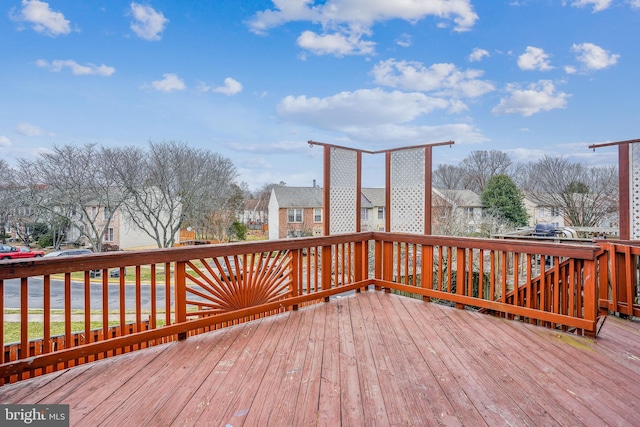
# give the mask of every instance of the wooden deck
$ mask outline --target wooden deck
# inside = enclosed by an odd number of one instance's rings
[[[370,291],[332,299],[326,303],[135,352],[0,387],[0,403],[69,403],[71,425],[137,425],[286,426],[317,425],[444,425],[489,426],[552,425],[637,426],[640,421],[640,324],[609,317],[596,340],[376,291]]]

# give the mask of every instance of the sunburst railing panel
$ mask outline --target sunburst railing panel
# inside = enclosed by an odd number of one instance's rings
[[[187,316],[211,315],[229,312],[272,302],[289,297],[293,294],[292,267],[292,257],[289,251],[272,251],[256,254],[233,255],[224,257],[207,258],[187,262],[186,282],[187,301]]]

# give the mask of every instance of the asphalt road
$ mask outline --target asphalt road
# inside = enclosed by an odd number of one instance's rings
[[[28,282],[28,309],[43,309],[44,305],[43,279],[39,277],[31,277]],[[4,280],[4,307],[8,309],[19,308],[21,299],[21,287],[19,279]],[[51,278],[50,282],[51,292],[51,309],[64,309],[64,281]],[[71,309],[84,309],[84,282],[71,282]],[[102,283],[92,282],[90,286],[90,297],[91,309],[102,309],[102,293],[103,287]],[[109,310],[115,310],[119,308],[120,294],[120,287],[118,283],[108,285]],[[135,310],[135,285],[128,283],[125,287],[125,310]],[[150,285],[143,284],[141,288],[141,306],[150,308]],[[165,285],[156,285],[156,303],[159,308],[165,306]]]

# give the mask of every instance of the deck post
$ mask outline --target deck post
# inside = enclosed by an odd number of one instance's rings
[[[465,272],[466,260],[466,252],[465,248],[456,248],[456,295],[465,295],[465,282],[466,276]],[[460,303],[456,303],[456,309],[464,309],[465,305]],[[468,285],[471,286],[471,284]]]
[[[383,244],[383,254],[382,258],[383,264],[383,268],[382,272],[383,276],[383,280],[388,281],[394,281],[394,274],[393,255],[394,243],[385,241]],[[390,293],[391,289],[388,287],[384,288],[385,293]],[[398,277],[400,273],[398,270]]]
[[[584,295],[583,303],[584,305],[584,319],[591,322],[591,329],[585,330],[585,334],[589,336],[595,337],[599,307],[598,299],[596,269],[596,259],[592,260],[585,260],[583,266],[583,278],[584,276],[582,287]]]
[[[290,251],[291,255],[291,263],[292,269],[290,285],[291,294],[294,298],[299,295],[299,284],[301,280],[301,271],[302,273],[301,263],[302,259],[299,255],[300,252],[298,250]],[[290,308],[294,311],[298,311],[298,304],[293,304]]]
[[[331,289],[332,273],[332,256],[331,246],[322,246],[321,251],[321,269],[322,273],[320,286],[322,290],[326,290]],[[325,302],[329,302],[329,296],[324,299]]]
[[[175,263],[175,283],[174,288],[175,294],[174,299],[175,303],[176,323],[186,322],[187,319],[186,314],[186,262],[180,261]],[[185,340],[187,337],[186,331],[178,334],[178,340]]]
[[[365,269],[366,263],[364,257],[365,250],[366,246],[366,242],[356,242],[354,245],[354,278],[355,282],[363,280],[365,276],[364,271],[365,273],[364,267]],[[358,288],[355,292],[360,292],[362,288]]]
[[[420,287],[422,288],[433,289],[433,269],[434,265],[433,260],[433,246],[423,244],[421,248],[422,252],[421,274]],[[427,302],[431,301],[430,297],[426,296],[422,297],[423,301]]]
[[[382,280],[382,241],[376,239],[374,245],[375,245],[374,250],[374,277],[378,280]],[[377,284],[374,287],[375,290],[381,290],[381,286]]]

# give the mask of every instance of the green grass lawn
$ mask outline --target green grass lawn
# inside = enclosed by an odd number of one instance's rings
[[[5,344],[20,342],[21,337],[20,333],[20,322],[7,322],[4,324],[5,340]],[[28,336],[29,340],[36,339],[40,339],[44,337],[44,323],[40,322],[29,322],[28,327]],[[65,322],[51,322],[51,336],[63,335],[65,332]],[[84,322],[71,322],[72,332],[80,332],[84,331]],[[102,322],[91,322],[91,329],[97,329],[102,328]],[[118,322],[110,322],[110,326],[118,325]]]

